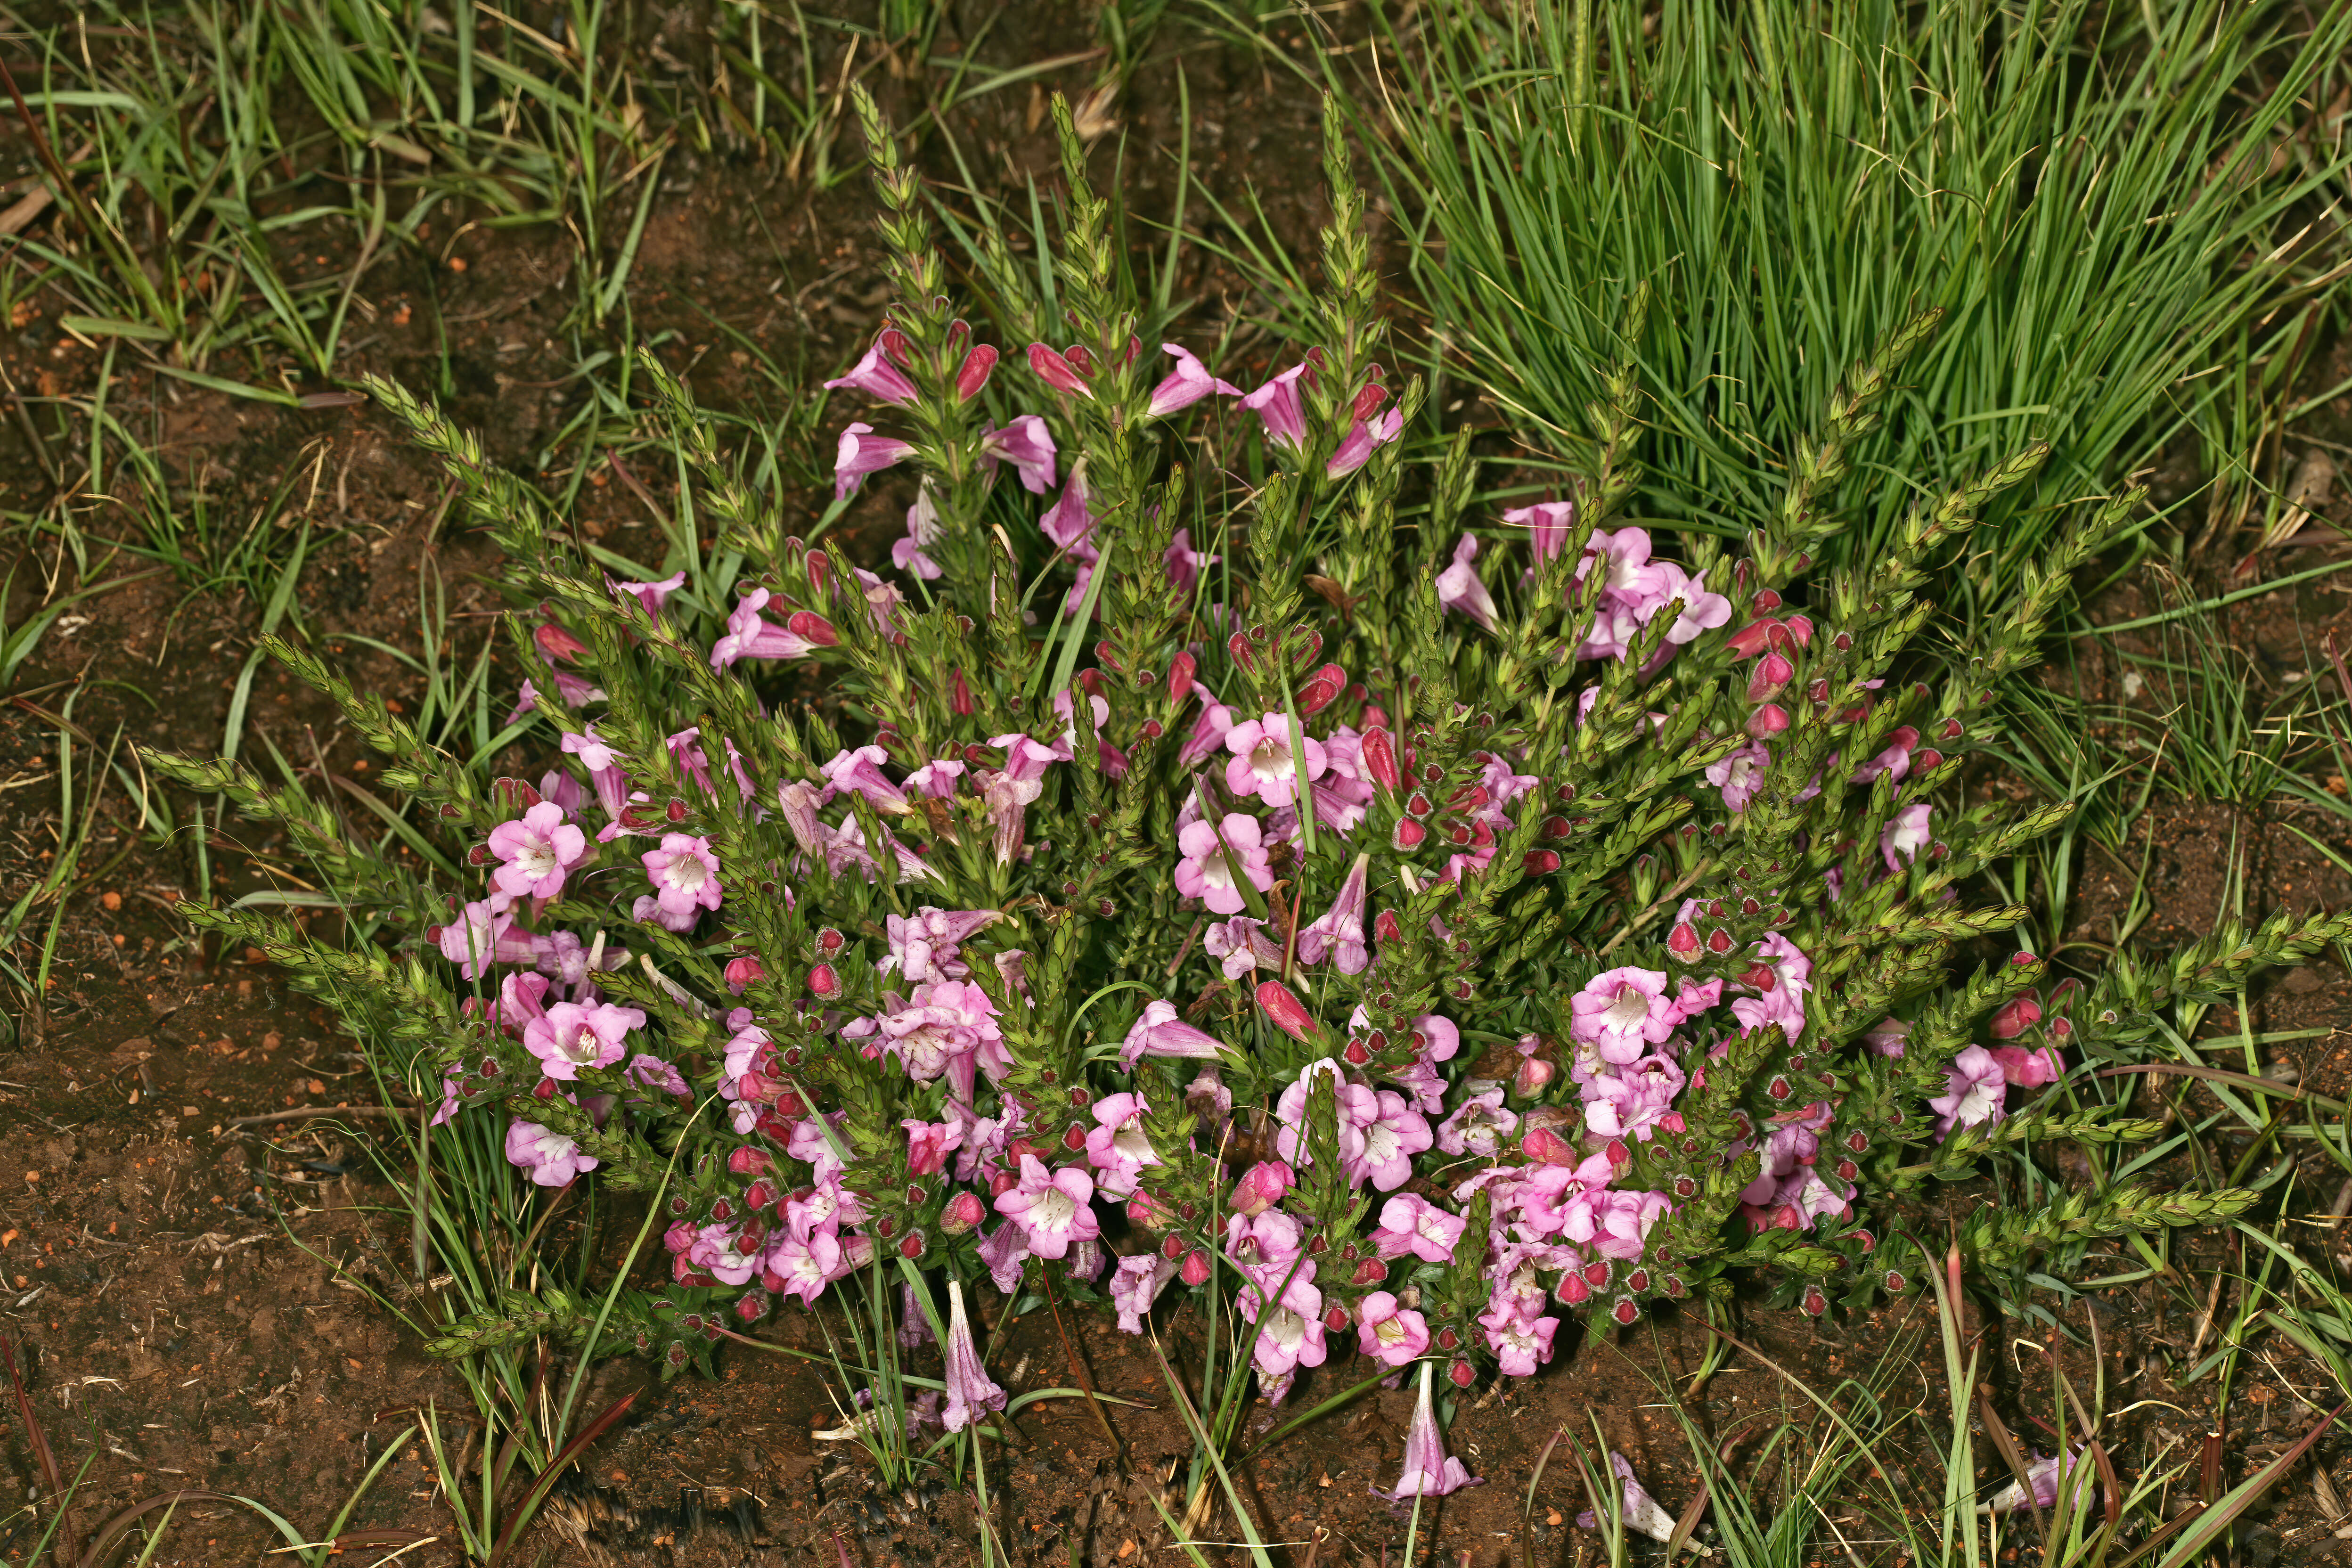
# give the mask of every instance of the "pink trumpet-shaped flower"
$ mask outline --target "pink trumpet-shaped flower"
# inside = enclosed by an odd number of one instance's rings
[[[1007,1402],[1006,1391],[989,1378],[976,1346],[963,1301],[959,1280],[948,1281],[950,1311],[945,1352],[946,1370],[946,1398],[941,1420],[949,1433],[960,1432],[983,1411],[1003,1411]]]
[[[907,441],[875,436],[871,426],[859,422],[850,424],[841,436],[837,449],[835,473],[836,500],[845,499],[857,489],[866,475],[891,468],[912,454],[915,448]]]
[[[1327,477],[1334,479],[1344,477],[1363,467],[1376,447],[1395,441],[1402,433],[1402,415],[1401,409],[1391,408],[1373,419],[1357,419],[1327,464]]]
[[[757,587],[742,598],[729,617],[728,631],[714,643],[709,659],[714,668],[726,668],[740,658],[794,659],[807,657],[820,647],[832,646],[838,638],[807,636],[793,626],[803,618],[797,614],[782,626],[763,618],[760,613],[773,600],[770,590]]]
[[[1396,1297],[1388,1291],[1375,1291],[1364,1297],[1359,1308],[1360,1347],[1363,1353],[1393,1369],[1400,1369],[1429,1350],[1430,1337],[1423,1314],[1401,1306]]]
[[[1497,626],[1497,607],[1477,574],[1474,564],[1480,547],[1475,537],[1465,531],[1457,542],[1452,563],[1436,579],[1437,595],[1442,607],[1466,615],[1484,629],[1492,633]]]
[[[1544,501],[1502,513],[1504,523],[1527,526],[1530,531],[1532,552],[1537,563],[1546,563],[1561,553],[1573,538],[1576,514],[1574,500]]]
[[[505,1153],[509,1163],[527,1171],[533,1184],[551,1187],[565,1186],[579,1174],[596,1169],[599,1160],[581,1152],[576,1141],[535,1123],[517,1120],[509,1125],[505,1140]]]
[[[1423,1361],[1417,1401],[1407,1436],[1402,1473],[1394,1489],[1384,1492],[1374,1487],[1373,1495],[1398,1501],[1416,1497],[1438,1497],[1479,1483],[1458,1458],[1447,1456],[1435,1415],[1432,1393],[1434,1362]]]
[[[1223,1052],[1221,1043],[1213,1037],[1183,1021],[1172,1003],[1163,999],[1150,1000],[1122,1042],[1122,1063],[1130,1072],[1142,1056],[1205,1059],[1216,1059]]]
[[[1370,954],[1366,942],[1363,914],[1366,899],[1369,854],[1357,857],[1331,908],[1298,933],[1296,952],[1300,962],[1310,965],[1322,963],[1328,955],[1339,973],[1350,975],[1360,973],[1369,966]]]
[[[1241,396],[1241,389],[1213,375],[1196,356],[1178,344],[1164,343],[1162,352],[1176,358],[1177,368],[1152,390],[1146,412],[1149,417],[1161,417],[1182,409],[1212,395]]]
[[[887,331],[877,336],[856,366],[843,376],[823,384],[826,390],[854,389],[885,404],[902,405],[914,399],[917,391],[911,381],[886,355],[885,345]]]
[[[645,852],[640,858],[656,889],[655,900],[663,912],[683,920],[698,910],[716,910],[723,900],[719,864],[707,837],[670,833],[663,837],[660,849]]]
[[[1301,448],[1306,443],[1305,415],[1297,384],[1308,367],[1304,362],[1280,374],[1242,398],[1242,405],[1259,416],[1268,439],[1294,449]]]
[[[928,547],[940,539],[943,530],[931,480],[927,477],[919,489],[917,499],[906,513],[906,534],[892,544],[891,556],[894,566],[927,581],[937,580],[944,571],[927,552]]]
[[[1024,414],[1005,426],[983,434],[982,450],[983,466],[992,471],[1000,460],[1012,462],[1024,487],[1033,493],[1042,495],[1055,489],[1056,448],[1042,416]]]

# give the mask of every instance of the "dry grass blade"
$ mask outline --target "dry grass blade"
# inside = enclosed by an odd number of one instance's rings
[[[56,1458],[38,1422],[18,1369],[14,1338],[0,1334],[0,1363],[4,1363],[19,1413],[41,1474],[42,1480],[62,1511],[56,1531],[68,1562],[81,1562],[79,1539],[65,1502],[67,1492]]]

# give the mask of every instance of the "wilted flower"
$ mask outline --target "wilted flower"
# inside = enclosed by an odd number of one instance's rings
[[[1386,1492],[1372,1488],[1373,1495],[1398,1501],[1415,1497],[1442,1496],[1468,1486],[1479,1484],[1460,1459],[1447,1455],[1434,1412],[1432,1391],[1434,1362],[1423,1361],[1416,1405],[1408,1431],[1402,1471],[1396,1487]]]
[[[1006,1391],[989,1377],[978,1351],[965,1309],[960,1282],[951,1279],[947,1282],[950,1306],[947,1342],[944,1349],[946,1366],[946,1401],[941,1413],[942,1423],[950,1433],[960,1432],[983,1411],[1003,1411],[1007,1402]]]

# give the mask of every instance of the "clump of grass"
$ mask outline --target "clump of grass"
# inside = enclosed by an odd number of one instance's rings
[[[1841,4],[1830,18],[1793,6],[1645,8],[1631,0],[1538,0],[1528,7],[1443,7],[1397,49],[1400,77],[1360,110],[1389,132],[1384,168],[1410,226],[1409,279],[1428,306],[1436,361],[1489,391],[1531,444],[1589,468],[1595,433],[1585,421],[1614,362],[1631,355],[1650,395],[1637,513],[1726,534],[1780,503],[1786,451],[1842,374],[1922,307],[1946,311],[1944,330],[1906,369],[1884,426],[1859,445],[1827,516],[1854,523],[1815,542],[1837,560],[1877,559],[1907,505],[2034,437],[2053,443],[2045,473],[1989,509],[1956,608],[2000,591],[2047,543],[2057,501],[2097,489],[2228,393],[2196,377],[2228,352],[2302,328],[2289,304],[2325,283],[2306,277],[2315,209],[2352,164],[2342,141],[2306,132],[2314,89],[2333,80],[2352,41],[2352,12],[2200,0],[2162,6]],[[1638,338],[1620,339],[1630,300],[1643,287],[1654,293]]]

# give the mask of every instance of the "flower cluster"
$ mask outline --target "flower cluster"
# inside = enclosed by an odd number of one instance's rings
[[[1170,1290],[1230,1289],[1267,1394],[1350,1352],[1397,1373],[1530,1375],[1571,1341],[1752,1275],[1808,1313],[1907,1288],[1918,1263],[1873,1210],[1965,1162],[2020,1114],[2039,1136],[2132,1137],[2146,1126],[2050,1103],[2086,1051],[2224,971],[2220,962],[2084,989],[2028,955],[1948,985],[1950,944],[2005,931],[2018,913],[1963,905],[1965,880],[2056,819],[1958,813],[1937,793],[2077,563],[2123,520],[2113,506],[2082,523],[1990,649],[1938,689],[1887,673],[1927,615],[1926,560],[1968,526],[1958,502],[1920,517],[1870,578],[1808,581],[1797,507],[1741,554],[1611,521],[1625,487],[1606,465],[1563,495],[1512,510],[1474,510],[1465,446],[1441,467],[1422,547],[1392,526],[1416,385],[1391,393],[1370,322],[1339,312],[1332,342],[1252,378],[1176,342],[1148,359],[1106,262],[1070,272],[1063,332],[1045,342],[1040,300],[1000,299],[991,313],[1034,342],[1000,356],[924,287],[833,389],[891,408],[904,437],[843,421],[834,495],[901,486],[907,530],[883,562],[801,542],[716,469],[699,476],[741,578],[607,583],[478,468],[451,469],[499,512],[517,584],[519,643],[552,689],[523,689],[553,771],[482,792],[372,700],[310,669],[404,767],[392,780],[463,833],[479,881],[454,898],[385,861],[344,879],[415,927],[439,964],[397,980],[402,1004],[353,1025],[400,1042],[448,1116],[503,1117],[508,1159],[541,1186],[588,1178],[662,1194],[669,1282],[621,1316],[635,1342],[682,1367],[719,1333],[887,1261],[949,1274],[949,1425],[1003,1405],[971,1349],[965,1285],[1104,1300],[1136,1332]],[[2125,1190],[2059,1222],[2024,1212],[1971,1218],[1961,1241],[1979,1261],[2013,1261],[2060,1236],[2211,1218],[2231,1202]],[[1345,200],[1331,240],[1342,300],[1369,294],[1369,256]],[[1188,498],[1172,469],[1199,448],[1199,471],[1263,474],[1246,492]],[[1101,258],[1104,210],[1075,174],[1071,255]],[[1402,1490],[1460,1485],[1430,1428]],[[684,390],[649,368],[682,451],[698,451]],[[231,769],[205,784],[306,825]],[[2314,925],[2243,952],[2290,955],[2333,938]],[[440,451],[464,441],[384,388]],[[1614,445],[1636,427],[1630,389],[1607,414]]]

